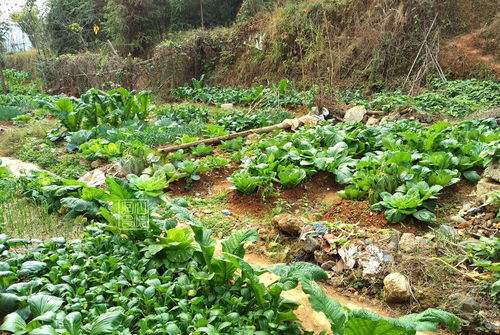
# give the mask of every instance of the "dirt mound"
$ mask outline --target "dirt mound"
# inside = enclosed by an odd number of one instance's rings
[[[459,36],[445,44],[440,56],[440,62],[444,69],[452,72],[456,77],[461,78],[470,76],[483,77],[493,76],[500,79],[500,46],[499,42],[500,36],[500,19],[496,19],[492,24],[485,28],[476,30],[470,33]]]
[[[395,224],[390,223],[385,217],[383,212],[371,211],[371,205],[366,201],[355,201],[342,199],[342,200],[336,203],[325,212],[321,218],[323,220],[333,222],[340,221],[349,224],[359,224],[359,226],[371,230],[386,229],[391,228],[396,229],[402,232],[416,232],[425,230],[428,226],[416,223],[407,225],[403,223]]]

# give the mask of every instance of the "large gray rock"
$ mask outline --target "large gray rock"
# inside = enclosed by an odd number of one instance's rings
[[[307,253],[312,253],[315,251],[320,249],[321,247],[321,245],[319,241],[315,238],[309,235],[308,235],[305,240],[303,244],[302,249]]]
[[[96,169],[86,173],[81,177],[77,180],[85,183],[90,187],[99,187],[105,185],[106,185],[106,177],[105,173],[101,170],[100,169]]]
[[[500,165],[499,163],[495,163],[493,164],[492,164],[485,169],[482,176],[484,177],[482,178],[488,178],[496,182],[500,183]]]
[[[452,308],[458,312],[467,313],[471,313],[475,312],[478,308],[477,303],[472,297],[458,293],[454,293],[449,296],[448,301]]]
[[[400,233],[396,233],[390,237],[389,242],[387,246],[387,248],[394,251],[398,249],[398,246],[401,238],[401,234]]]
[[[458,230],[453,227],[446,225],[442,225],[439,227],[439,231],[445,236],[453,240],[457,240],[459,236],[459,234]]]
[[[273,223],[278,230],[285,233],[289,234],[293,236],[299,236],[304,225],[305,224],[302,218],[293,215],[287,214],[281,214],[273,217]]]
[[[365,116],[367,112],[366,108],[363,106],[355,106],[346,111],[345,115],[344,116],[344,121],[348,122],[353,121],[361,122]]]
[[[410,284],[408,280],[405,276],[400,273],[391,273],[384,278],[384,297],[387,303],[404,303],[410,301],[412,296]]]

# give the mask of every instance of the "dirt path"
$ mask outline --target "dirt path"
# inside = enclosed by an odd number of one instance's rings
[[[321,331],[330,329],[330,324],[323,313],[319,313],[313,310],[308,301],[308,297],[300,287],[282,293],[283,297],[297,302],[301,305],[295,312],[297,316],[306,330],[319,334]],[[326,285],[322,285],[323,289],[328,296],[350,309],[366,309],[385,317],[391,317],[388,312],[384,310],[379,306],[373,304],[367,303],[356,302],[337,293],[332,289]],[[265,267],[274,264],[264,256],[250,253],[246,254],[245,259],[249,264]],[[262,283],[268,286],[280,278],[272,273],[266,273],[259,277]],[[442,331],[437,333],[425,332],[417,332],[417,335],[446,334],[450,333]]]
[[[323,313],[319,313],[313,310],[309,304],[308,297],[299,286],[293,290],[287,291],[282,294],[284,298],[300,303],[300,307],[296,311],[297,316],[301,321],[305,329],[313,332],[317,334],[324,330],[330,329],[329,323]],[[368,309],[381,315],[386,316],[388,315],[375,306],[367,304],[366,305],[354,302],[344,297],[340,296],[327,287],[323,285],[322,286],[328,296],[351,309]],[[245,260],[251,264],[266,267],[273,264],[270,260],[263,256],[249,253],[245,256]],[[268,286],[280,278],[272,273],[267,273],[260,276],[261,282]]]
[[[15,177],[19,177],[20,176],[29,174],[32,171],[40,171],[44,170],[42,169],[38,166],[34,164],[21,161],[20,160],[7,157],[0,157],[1,162],[2,160],[2,165],[0,166],[4,166],[8,167]]]

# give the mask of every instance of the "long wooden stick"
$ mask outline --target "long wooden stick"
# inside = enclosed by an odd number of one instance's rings
[[[270,132],[275,130],[282,129],[286,129],[291,128],[291,123],[283,122],[278,124],[271,126],[244,131],[218,137],[205,139],[193,142],[176,145],[171,145],[158,147],[157,149],[159,152],[166,153],[172,152],[184,149],[202,144],[211,145],[220,143],[221,141],[230,140],[239,137],[244,137],[248,136],[252,134],[261,134]]]
[[[409,71],[402,87],[403,90],[406,85],[407,81],[408,81],[411,74],[425,45],[435,23],[438,16],[438,14],[437,12],[432,23],[428,30],[417,54],[411,67]]]

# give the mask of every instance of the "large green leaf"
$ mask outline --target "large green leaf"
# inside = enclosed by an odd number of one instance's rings
[[[266,298],[266,287],[261,283],[255,270],[252,266],[241,258],[233,254],[224,253],[224,256],[228,259],[238,268],[242,271],[242,275],[247,281],[254,294],[255,298],[257,302],[261,308],[268,308],[270,303]]]
[[[253,229],[249,229],[245,230],[241,230],[233,231],[230,237],[223,241],[222,242],[222,250],[227,253],[235,255],[239,257],[244,257],[245,253],[244,247],[245,243],[257,241],[259,237],[257,230]]]
[[[440,310],[434,309],[428,309],[422,313],[416,314],[411,314],[398,319],[403,322],[411,325],[418,331],[437,331],[437,325],[441,324],[446,326],[452,331],[457,331],[460,329],[461,321],[457,316],[448,312]]]
[[[211,269],[211,264],[215,249],[216,242],[211,236],[213,231],[207,229],[200,225],[190,225],[195,235],[195,240],[198,244],[200,248],[206,265]]]
[[[57,335],[57,333],[55,329],[52,326],[48,325],[44,325],[40,327],[33,330],[29,332],[29,335]]]
[[[424,222],[435,222],[436,220],[437,219],[435,214],[427,210],[423,209],[414,213],[413,216],[417,219]]]
[[[410,333],[406,333],[404,329],[395,326],[391,324],[385,320],[380,320],[376,321],[367,319],[359,318],[349,318],[349,319],[345,326],[344,335],[410,335]]]
[[[21,266],[21,268],[18,272],[18,275],[23,276],[31,275],[43,270],[47,269],[47,264],[43,262],[37,261],[26,261],[28,262],[24,262]]]
[[[132,192],[128,184],[121,179],[117,178],[107,178],[106,181],[110,195],[109,196],[109,200],[115,202],[120,200],[129,199],[134,199]]]
[[[304,292],[309,295],[309,301],[312,307],[315,311],[324,313],[329,321],[331,325],[331,330],[336,334],[342,334],[346,321],[347,321],[346,310],[341,304],[334,300],[328,297],[317,283],[313,281],[302,281],[302,287]]]
[[[93,202],[84,200],[79,198],[72,197],[68,197],[61,200],[61,204],[71,210],[65,215],[64,220],[69,221],[73,220],[79,216],[84,216],[90,219],[95,219],[100,217],[101,213],[98,206]]]
[[[2,316],[13,312],[16,311],[19,305],[20,299],[17,295],[9,293],[0,293],[0,317]]]
[[[81,332],[81,327],[82,317],[80,312],[72,312],[66,316],[63,323],[65,328],[68,332],[71,335],[79,335]]]
[[[290,290],[296,287],[300,281],[315,280],[327,280],[328,276],[325,271],[318,266],[314,264],[306,262],[296,262],[291,265],[281,264],[276,264],[266,268],[280,277],[279,283],[280,283],[283,290]]]
[[[14,312],[6,316],[3,323],[0,327],[0,330],[5,331],[7,331],[13,333],[21,333],[25,331],[26,329],[26,323],[23,319],[19,314]]]
[[[368,310],[362,309],[349,311],[348,316],[348,320],[345,326],[345,334],[356,335],[414,335],[415,331],[414,327],[399,320],[391,318],[384,318],[377,314]]]
[[[43,294],[37,294],[28,298],[28,304],[30,308],[32,315],[36,317],[51,311],[55,312],[63,305],[63,300],[60,298]]]
[[[174,228],[166,231],[164,238],[160,238],[158,243],[151,244],[147,248],[150,253],[154,255],[161,251],[164,252],[167,259],[172,262],[184,262],[190,259],[194,252],[194,244],[193,246],[194,239],[190,229]]]
[[[121,314],[119,311],[105,313],[99,316],[92,324],[90,330],[90,334],[95,335],[108,334],[113,333],[116,329],[121,316]]]

